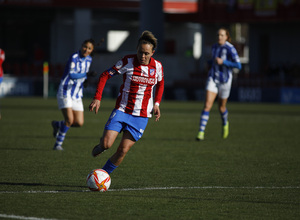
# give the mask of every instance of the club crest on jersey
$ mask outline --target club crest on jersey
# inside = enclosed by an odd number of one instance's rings
[[[150,76],[154,76],[155,72],[155,69],[150,69]]]

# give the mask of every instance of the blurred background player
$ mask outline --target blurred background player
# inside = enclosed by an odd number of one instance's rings
[[[3,75],[4,73],[2,65],[5,59],[5,54],[4,50],[0,48],[0,86],[3,79]]]
[[[209,119],[209,113],[218,94],[218,103],[219,111],[221,115],[222,123],[222,137],[227,139],[229,133],[228,111],[226,106],[228,98],[230,94],[231,87],[232,81],[232,69],[234,68],[241,69],[241,65],[239,57],[235,48],[230,42],[231,40],[230,35],[228,30],[224,28],[220,28],[217,33],[217,43],[212,46],[212,53],[211,68],[210,68],[206,86],[206,94],[204,108],[201,114],[198,134],[196,138],[198,140],[204,140],[204,134],[207,123]]]
[[[4,72],[3,70],[2,63],[4,62],[5,58],[5,54],[4,50],[0,48],[0,86],[1,88],[1,84],[3,80],[3,76]],[[0,120],[1,118],[1,111],[0,113]],[[1,110],[1,105],[0,107],[0,112]]]
[[[57,94],[58,107],[61,109],[64,119],[65,120],[59,121],[52,121],[53,132],[53,136],[56,137],[56,141],[53,150],[63,150],[62,145],[65,138],[66,134],[70,127],[81,127],[84,123],[84,115],[83,113],[84,109],[82,101],[83,93],[83,85],[87,77],[92,60],[92,55],[95,45],[94,39],[88,39],[83,42],[80,50],[72,54],[69,59],[66,65],[64,73],[61,79]]]
[[[123,75],[123,84],[121,85],[115,108],[112,112],[110,117],[107,122],[99,144],[94,147],[92,154],[95,157],[111,147],[119,133],[123,131],[123,135],[117,151],[113,155],[105,164],[102,169],[106,170],[109,174],[120,165],[130,148],[141,138],[148,123],[148,118],[152,117],[152,111],[158,121],[161,115],[159,105],[162,98],[164,87],[164,83],[163,68],[161,63],[152,57],[157,46],[157,40],[152,33],[148,31],[144,31],[138,41],[137,54],[126,56],[119,61],[111,68],[101,74],[98,83],[97,89],[94,98],[89,107],[90,111],[95,110],[96,114],[99,109],[103,90],[107,80],[116,75]],[[155,103],[153,108],[153,88],[157,84],[154,101]]]

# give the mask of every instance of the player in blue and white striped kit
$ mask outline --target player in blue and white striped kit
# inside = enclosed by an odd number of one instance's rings
[[[93,39],[88,39],[83,42],[80,50],[72,54],[68,60],[65,69],[64,73],[61,79],[57,94],[58,107],[62,112],[64,120],[60,121],[52,121],[53,135],[56,139],[55,146],[54,144],[53,150],[63,150],[62,145],[65,138],[66,134],[70,127],[81,127],[84,122],[84,115],[83,113],[84,109],[82,101],[83,93],[83,85],[87,77],[92,60],[91,56],[94,49],[95,43]]]
[[[228,98],[230,94],[232,79],[232,72],[233,68],[241,69],[241,65],[239,57],[235,48],[230,42],[230,35],[228,30],[224,28],[220,28],[217,33],[218,43],[214,44],[212,48],[212,56],[211,67],[207,81],[206,90],[206,96],[204,108],[201,114],[198,134],[196,138],[198,140],[204,140],[204,134],[205,130],[209,117],[209,113],[218,94],[218,101],[219,111],[221,116],[222,122],[222,135],[224,139],[228,137],[229,133],[228,111],[226,106]]]

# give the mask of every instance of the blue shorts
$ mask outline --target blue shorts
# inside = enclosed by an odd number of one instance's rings
[[[114,109],[111,114],[105,126],[105,130],[112,130],[116,131],[120,133],[121,131],[125,130],[129,131],[135,140],[136,141],[138,141],[142,136],[146,127],[148,122],[148,118],[144,117],[134,116],[123,112],[116,109]]]

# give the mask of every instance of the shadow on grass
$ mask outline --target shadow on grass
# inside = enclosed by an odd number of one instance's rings
[[[36,139],[50,139],[54,141],[55,143],[55,138],[51,136],[47,135],[20,135],[22,136],[18,136],[18,138],[29,139],[35,138]],[[94,139],[99,137],[97,136],[84,136],[84,135],[82,136],[68,135],[67,139]]]
[[[43,186],[58,187],[71,187],[86,188],[86,186],[79,186],[63,185],[48,184],[40,183],[17,183],[13,182],[15,183],[11,182],[0,182],[0,185],[4,185],[19,186]]]
[[[8,151],[6,150],[21,151],[38,151],[36,150],[41,151],[46,151],[44,150],[48,151],[50,149],[46,149],[32,148],[0,148],[0,150],[4,150]]]

